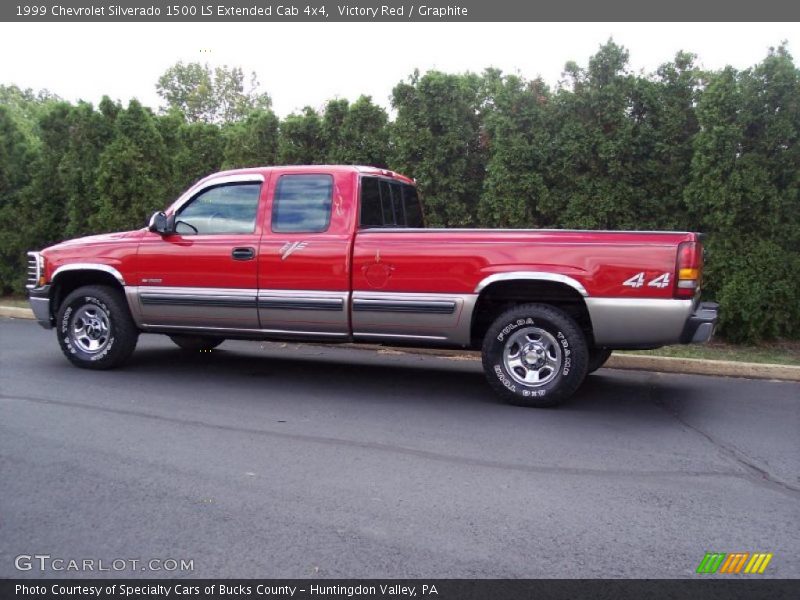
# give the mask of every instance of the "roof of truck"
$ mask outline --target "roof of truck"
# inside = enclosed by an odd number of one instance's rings
[[[271,171],[277,170],[284,171],[289,171],[301,173],[317,173],[321,171],[328,172],[354,172],[362,174],[387,177],[400,180],[409,183],[414,183],[414,180],[402,174],[386,169],[371,166],[355,165],[276,165],[268,166],[247,168],[223,171],[212,174],[208,178],[220,176],[225,176],[241,174],[258,173],[266,174]]]

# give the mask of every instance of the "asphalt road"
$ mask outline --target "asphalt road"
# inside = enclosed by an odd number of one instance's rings
[[[590,377],[572,402],[557,410],[522,409],[501,404],[491,393],[476,362],[348,348],[229,342],[210,354],[181,354],[165,336],[142,336],[132,364],[114,372],[92,372],[74,368],[61,356],[54,335],[29,321],[0,319],[0,577],[43,576],[37,568],[21,573],[13,565],[17,555],[44,554],[63,559],[185,559],[194,561],[192,572],[121,571],[125,576],[269,577],[692,577],[705,552],[761,551],[775,554],[764,576],[800,578],[800,384],[602,370]],[[44,576],[75,576],[81,573],[46,571]]]

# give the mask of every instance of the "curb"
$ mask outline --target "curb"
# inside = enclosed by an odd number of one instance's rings
[[[32,320],[35,319],[32,311],[28,308],[5,306],[0,306],[0,317],[8,317],[15,318],[28,319]]]
[[[668,373],[721,376],[754,379],[764,379],[800,382],[800,366],[760,363],[669,357],[662,357],[613,353],[604,367],[621,369],[653,371]]]
[[[718,376],[800,382],[800,366],[700,359],[650,356],[614,353],[606,363],[605,368],[628,370],[637,370],[668,373]],[[407,354],[430,355],[452,360],[471,361],[480,361],[480,352],[470,351],[426,348],[387,347],[367,344],[350,343],[341,345],[351,348],[372,351],[381,354]],[[30,309],[17,307],[0,306],[0,317],[7,317],[33,320],[35,317]]]

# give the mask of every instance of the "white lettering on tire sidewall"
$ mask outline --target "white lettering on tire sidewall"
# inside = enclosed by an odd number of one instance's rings
[[[493,369],[500,382],[511,392],[516,393],[516,386],[505,374],[504,370],[500,364],[495,364]]]
[[[109,322],[110,336],[108,342],[105,347],[101,352],[95,354],[89,355],[75,347],[69,335],[69,327],[70,319],[74,309],[72,305],[67,307],[61,320],[59,332],[63,343],[69,353],[78,357],[82,360],[95,361],[101,360],[106,357],[113,347],[115,340],[113,332],[113,318],[112,313],[108,306],[97,298],[92,296],[86,296],[82,299],[84,303],[95,304],[104,310],[108,316]]]
[[[534,318],[520,318],[511,323],[510,323],[503,328],[496,338],[498,342],[503,342],[506,336],[518,328],[522,326],[529,325],[535,325]]]
[[[542,397],[546,396],[549,390],[545,388],[538,389],[536,388],[530,389],[521,385],[519,392],[515,383],[510,380],[501,364],[497,363],[493,368],[494,373],[503,386],[513,393],[518,393],[525,397]],[[561,372],[561,377],[565,377],[570,374],[572,363],[572,351],[570,343],[567,337],[559,330],[556,334],[557,341],[561,346],[563,357]],[[520,327],[524,326],[535,325],[535,320],[530,317],[517,319],[505,326],[496,337],[496,342],[503,343],[507,336]]]
[[[572,352],[570,346],[569,341],[561,331],[558,331],[556,337],[562,348],[563,355],[562,376],[568,376],[571,369],[571,356]]]

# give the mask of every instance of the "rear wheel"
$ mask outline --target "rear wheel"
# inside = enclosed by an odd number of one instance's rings
[[[589,351],[588,373],[592,373],[601,368],[606,362],[612,353],[612,349],[602,348],[594,348]]]
[[[566,313],[550,305],[538,304],[525,304],[510,309],[497,318],[487,331],[482,350],[484,371],[491,387],[510,404],[532,407],[551,407],[563,402],[575,392],[586,376],[588,365],[588,353],[585,337],[579,326]]]
[[[62,351],[71,363],[81,368],[98,369],[109,369],[123,364],[132,354],[137,344],[139,332],[131,316],[123,294],[115,288],[104,286],[85,286],[75,290],[66,297],[59,308],[57,318],[57,328],[59,343]]]
[[[214,349],[224,342],[226,338],[209,336],[174,335],[169,337],[173,342],[183,350],[193,352],[206,352]]]

